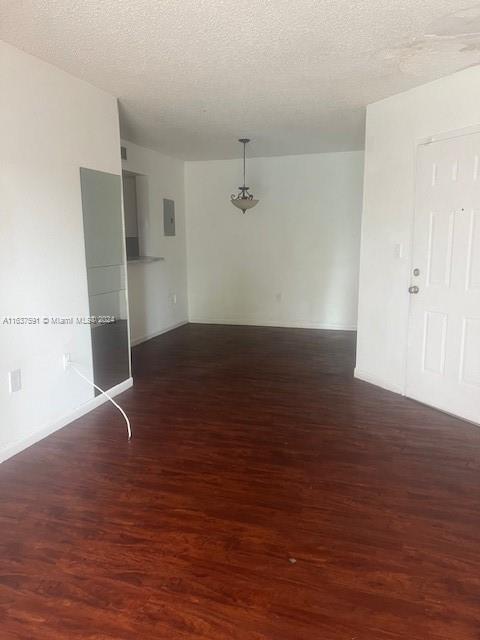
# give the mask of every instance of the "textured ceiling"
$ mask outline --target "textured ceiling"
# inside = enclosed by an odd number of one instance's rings
[[[120,101],[122,135],[129,140],[184,159],[235,158],[242,152],[236,138],[247,135],[253,139],[248,154],[258,156],[292,154],[363,148],[364,105],[381,98],[480,62],[480,5],[455,0],[0,0],[0,38],[116,95]]]

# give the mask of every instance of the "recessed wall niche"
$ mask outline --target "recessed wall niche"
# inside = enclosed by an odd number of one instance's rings
[[[156,238],[156,224],[152,221],[151,216],[156,217],[157,211],[150,212],[149,183],[149,176],[124,170],[122,174],[123,182],[123,192],[125,223],[125,236],[126,250],[128,263],[148,263],[163,260],[163,257],[151,254],[156,252],[152,247],[158,248],[158,242]],[[174,223],[174,212],[173,214],[173,225]]]
[[[137,178],[136,174],[127,171],[123,171],[123,195],[125,222],[126,252],[128,260],[134,260],[140,257],[140,245],[139,236],[138,213]]]

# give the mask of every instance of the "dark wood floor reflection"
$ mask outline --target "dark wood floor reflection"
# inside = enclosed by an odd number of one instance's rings
[[[123,421],[111,406],[104,406],[0,466],[0,640],[182,640],[471,640],[480,638],[480,429],[352,378],[355,334],[304,330],[188,325],[134,349],[135,388],[120,397],[132,420],[134,439],[128,444]]]

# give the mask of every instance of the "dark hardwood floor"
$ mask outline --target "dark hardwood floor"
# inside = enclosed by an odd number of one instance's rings
[[[107,404],[0,466],[0,640],[177,640],[461,640],[480,639],[480,429],[409,400],[353,379],[354,333],[224,326],[188,325],[134,348],[135,387],[119,397],[132,419],[134,439],[128,444],[121,416]]]

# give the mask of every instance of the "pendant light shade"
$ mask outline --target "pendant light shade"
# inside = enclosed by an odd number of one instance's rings
[[[246,167],[246,144],[251,141],[247,138],[243,138],[238,141],[243,144],[243,174],[244,178],[243,182],[243,186],[239,187],[239,191],[237,195],[231,195],[231,200],[232,204],[243,212],[252,208],[260,201],[254,198],[252,194],[249,193],[249,187],[247,187],[245,183]]]
[[[231,201],[233,205],[242,210],[243,214],[247,210],[253,208],[259,201],[258,199],[254,199],[253,196],[244,197],[240,195],[236,197],[232,197]]]

